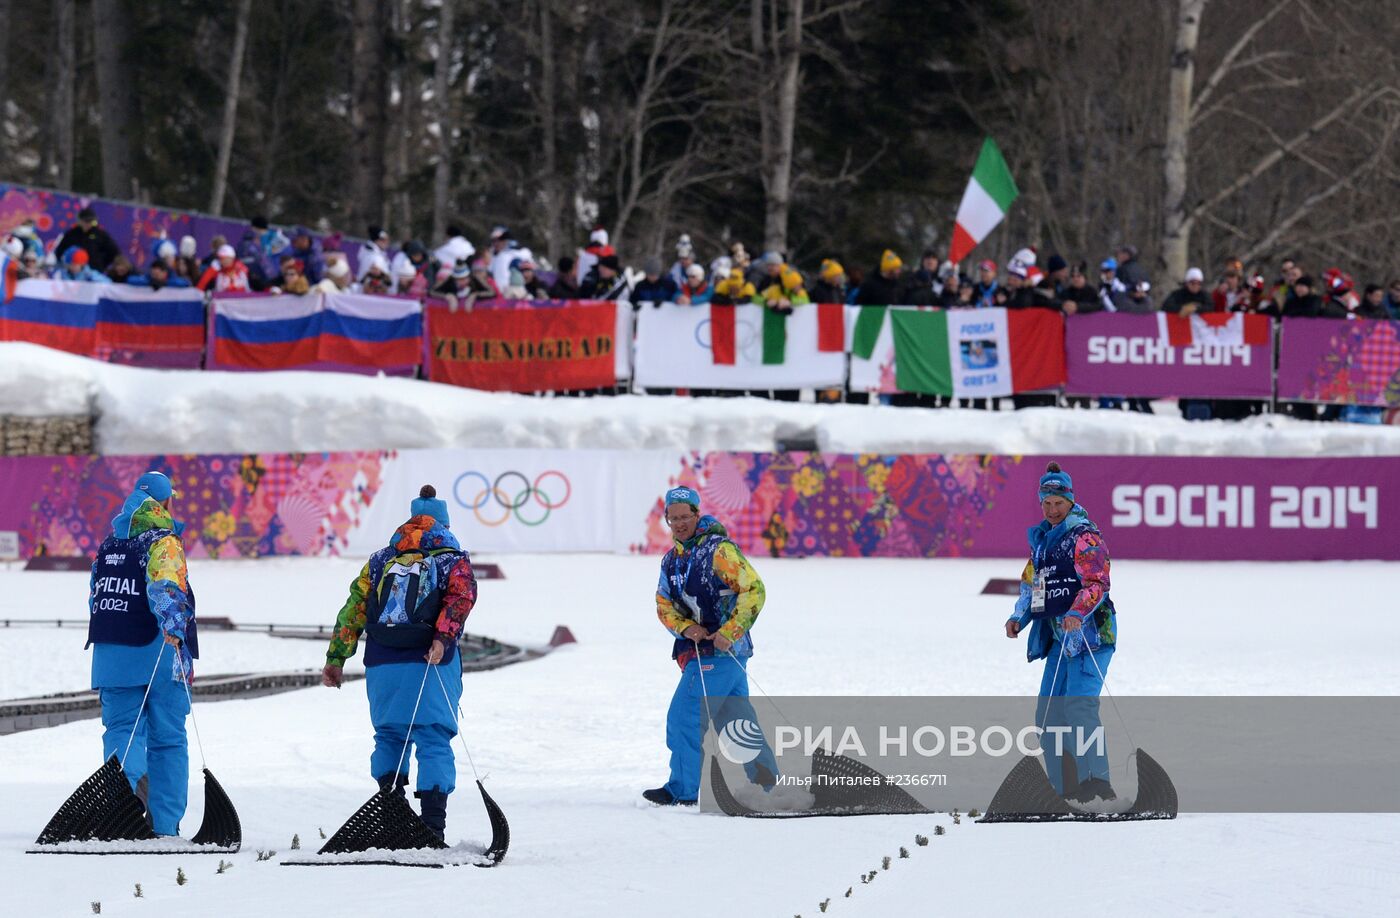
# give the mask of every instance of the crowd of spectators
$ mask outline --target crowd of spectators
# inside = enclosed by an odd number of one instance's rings
[[[603,226],[594,227],[583,246],[551,263],[537,256],[504,225],[493,226],[480,253],[459,226],[448,226],[444,242],[433,249],[413,238],[395,245],[388,230],[372,224],[351,268],[338,234],[321,241],[304,226],[284,231],[258,215],[235,243],[216,235],[202,254],[194,237],[152,240],[145,273],[138,272],[90,208],[83,210],[55,244],[45,247],[32,222],[19,226],[4,240],[5,252],[18,267],[16,276],[221,291],[303,294],[316,291],[440,297],[455,311],[485,299],[564,300],[582,299],[689,305],[751,303],[784,313],[809,302],[1053,310],[1069,315],[1111,312],[1132,314],[1242,312],[1281,317],[1400,319],[1400,277],[1361,285],[1337,266],[1312,275],[1298,258],[1283,258],[1272,279],[1230,257],[1210,272],[1191,266],[1161,298],[1135,246],[1122,244],[1091,271],[1089,262],[1052,254],[1042,262],[1036,248],[1020,248],[1004,266],[983,258],[967,274],[929,248],[910,271],[899,253],[886,248],[867,272],[827,257],[808,275],[775,250],[754,259],[740,241],[707,261],[701,258],[689,234],[678,237],[673,260],[645,253],[638,268],[627,267]],[[1134,410],[1150,410],[1145,400],[1128,400]],[[1184,401],[1183,412],[1200,407]],[[1106,408],[1122,400],[1105,399]]]
[[[1125,244],[1091,268],[1053,253],[1042,264],[1035,248],[1022,248],[1003,266],[984,258],[965,274],[930,248],[910,271],[898,253],[886,249],[867,272],[826,257],[807,275],[776,250],[753,259],[740,241],[708,261],[700,259],[689,235],[679,236],[670,265],[656,253],[639,258],[639,268],[627,267],[602,226],[595,227],[582,248],[551,263],[534,255],[505,225],[495,225],[480,253],[459,226],[448,226],[445,241],[432,251],[418,239],[394,244],[387,229],[371,224],[352,271],[337,234],[324,243],[304,226],[285,231],[256,216],[236,243],[216,235],[202,254],[193,237],[153,240],[145,273],[138,272],[90,208],[83,210],[55,244],[46,248],[31,221],[13,230],[4,242],[6,251],[19,265],[19,276],[209,290],[305,294],[314,290],[445,297],[455,307],[490,298],[538,300],[620,300],[688,305],[752,303],[783,311],[808,302],[963,307],[1047,308],[1070,314],[1105,312],[1184,314],[1239,311],[1285,317],[1400,319],[1400,277],[1361,285],[1337,266],[1312,275],[1297,258],[1283,258],[1273,279],[1231,257],[1208,276],[1202,268],[1190,267],[1161,298],[1134,246]]]

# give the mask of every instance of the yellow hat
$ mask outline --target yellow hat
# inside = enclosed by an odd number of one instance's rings
[[[789,269],[781,273],[780,279],[783,289],[788,291],[797,289],[801,287],[803,282],[800,274],[794,270]]]
[[[842,265],[833,259],[824,259],[821,264],[820,277],[829,283],[833,283],[845,273]]]
[[[885,272],[896,270],[902,267],[903,263],[899,256],[895,254],[892,250],[886,249],[883,253],[880,260],[880,271]]]

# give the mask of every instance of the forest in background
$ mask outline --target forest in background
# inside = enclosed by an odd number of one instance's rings
[[[629,260],[664,252],[685,232],[703,254],[740,239],[753,251],[778,247],[802,265],[830,256],[868,266],[888,246],[914,259],[925,246],[946,251],[956,208],[983,135],[997,138],[1023,194],[984,249],[995,258],[1026,244],[1091,261],[1130,241],[1164,272],[1236,258],[1266,265],[1289,253],[1379,279],[1400,272],[1400,17],[1389,0],[929,0],[917,4],[890,0],[528,0],[515,4],[430,0],[1,0],[0,179],[215,213],[363,232],[367,223],[385,224],[397,238],[440,240],[446,223],[460,223],[478,243],[497,222],[550,258],[571,252],[600,221]]]

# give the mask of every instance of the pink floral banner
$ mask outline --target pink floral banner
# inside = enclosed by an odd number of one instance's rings
[[[1290,400],[1395,407],[1400,407],[1400,321],[1289,318],[1283,321],[1277,377],[1277,398]]]

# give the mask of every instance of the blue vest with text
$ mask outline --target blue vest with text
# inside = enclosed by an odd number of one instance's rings
[[[1031,618],[1059,618],[1069,612],[1075,599],[1083,585],[1074,565],[1075,546],[1079,537],[1088,532],[1098,533],[1097,529],[1092,522],[1084,522],[1067,530],[1054,544],[1044,546],[1034,554],[1033,559],[1036,575],[1045,574],[1045,609],[1039,613],[1032,611]],[[1112,603],[1106,593],[1095,617],[1096,624],[1102,624],[1102,619],[1113,611]]]
[[[680,556],[673,547],[663,559],[662,568],[674,603],[711,634],[727,621],[737,602],[736,593],[713,571],[713,556],[720,547],[731,540],[716,533],[701,537],[691,550]],[[736,657],[743,658],[752,655],[752,639],[747,632],[742,639],[733,645],[732,652]],[[672,659],[676,659],[681,653],[695,648],[690,640],[678,637],[673,644]],[[700,654],[705,657],[714,653],[713,641],[699,641]]]
[[[170,530],[157,529],[144,532],[133,538],[110,536],[101,544],[93,563],[93,594],[91,599],[88,644],[116,644],[130,646],[143,646],[151,643],[160,633],[159,622],[150,607],[147,591],[147,564],[150,547],[160,539],[173,534]],[[186,641],[193,657],[198,658],[197,626],[192,616],[186,630]],[[186,590],[193,614],[195,600],[193,590],[191,586]]]

